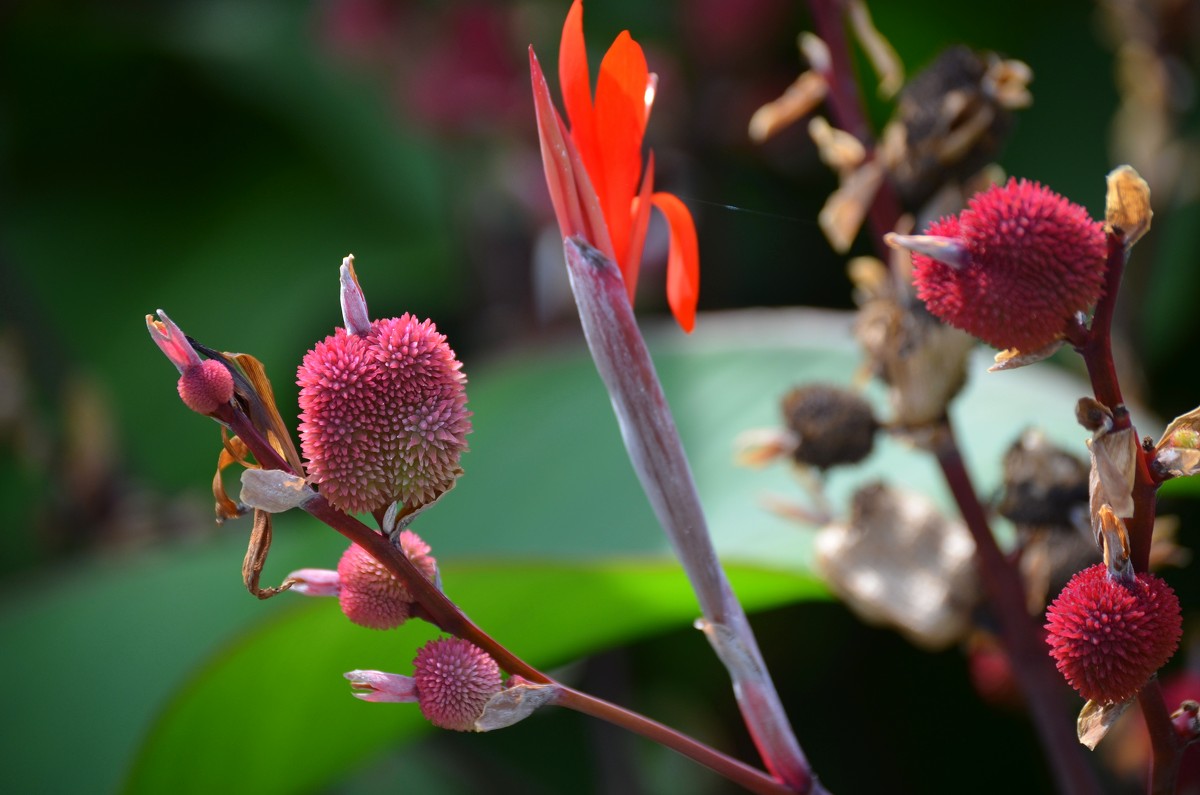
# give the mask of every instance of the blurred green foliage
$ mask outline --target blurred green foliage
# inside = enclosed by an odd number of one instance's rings
[[[15,792],[113,792],[126,782],[150,786],[167,766],[176,792],[221,780],[245,766],[313,754],[289,776],[253,778],[256,791],[367,791],[392,784],[398,767],[410,781],[445,783],[444,792],[479,788],[454,760],[488,755],[487,747],[521,752],[522,737],[569,762],[524,772],[501,753],[480,767],[495,774],[496,791],[561,791],[580,770],[623,769],[602,748],[625,748],[645,791],[720,791],[720,784],[670,756],[559,714],[491,738],[436,738],[352,774],[348,768],[411,730],[411,711],[356,704],[337,677],[346,665],[404,670],[416,633],[369,634],[339,622],[332,603],[255,602],[237,580],[245,527],[212,528],[207,490],[217,450],[217,429],[179,408],[172,371],[146,337],[142,317],[160,306],[202,343],[252,353],[265,363],[286,420],[296,414],[293,370],[306,348],[338,324],[335,266],[352,250],[374,315],[432,316],[466,361],[477,427],[466,480],[421,526],[445,555],[450,589],[542,665],[643,638],[580,676],[753,759],[715,665],[676,674],[680,645],[704,658],[704,644],[693,634],[643,639],[689,622],[694,610],[663,560],[661,540],[627,465],[603,394],[560,294],[538,299],[535,238],[549,221],[526,82],[529,41],[552,64],[566,2],[12,2],[0,10],[0,734]],[[745,139],[753,108],[784,89],[801,67],[793,40],[807,25],[803,2],[748,1],[743,15],[721,16],[722,3],[590,2],[585,26],[598,59],[602,45],[627,26],[663,77],[650,132],[662,183],[693,205],[700,229],[704,309],[795,305],[850,307],[844,260],[830,252],[814,221],[834,182],[799,129],[758,148]],[[957,702],[951,714],[929,707],[939,676],[953,699],[972,699],[955,652],[928,658],[826,604],[781,607],[760,620],[801,740],[834,791],[865,791],[861,744],[824,727],[894,703],[862,729],[907,791],[945,791],[989,740],[1011,756],[1013,774],[982,784],[1044,786],[1036,752],[1021,721]],[[818,376],[849,382],[858,359],[841,332],[773,339],[772,322],[723,338],[669,336],[655,349],[722,546],[758,609],[815,595],[802,536],[755,502],[762,491],[794,488],[784,475],[733,470],[728,451],[738,431],[773,422],[777,394],[796,380]],[[1100,214],[1116,98],[1112,55],[1100,37],[1092,2],[872,3],[877,22],[912,72],[954,42],[999,51],[1030,63],[1036,104],[1021,114],[1002,163],[1010,173],[1038,179]],[[1200,395],[1188,344],[1200,330],[1194,309],[1198,226],[1194,202],[1156,216],[1152,237],[1135,254],[1122,310],[1133,353],[1127,386],[1163,416],[1192,409]],[[977,379],[963,412],[976,469],[995,473],[996,457],[1017,427],[1039,420],[1078,441],[1061,377],[1044,364],[1032,387],[1017,374]],[[334,564],[340,539],[305,520],[282,519],[270,572]],[[902,473],[936,490],[926,463],[895,450],[832,488],[844,496],[858,477]],[[344,735],[320,758],[325,707],[372,740]],[[663,305],[661,278],[650,256],[639,311],[649,320]],[[507,586],[536,588],[532,609],[488,601]],[[639,593],[645,608],[599,611],[617,592]],[[1186,483],[1169,491],[1186,520],[1196,518]],[[881,124],[891,106],[875,97],[866,67],[865,95]],[[1046,407],[1009,416],[1021,389]],[[565,636],[574,611],[589,609],[587,632]],[[921,726],[905,742],[886,731],[890,720]],[[1185,603],[1200,587],[1173,572]],[[945,772],[922,781],[916,757]],[[147,742],[136,778],[128,779],[137,747]],[[611,672],[628,666],[632,681],[611,683]],[[287,722],[267,705],[290,702]]]

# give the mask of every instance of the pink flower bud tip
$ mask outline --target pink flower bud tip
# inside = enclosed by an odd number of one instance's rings
[[[153,340],[181,374],[177,386],[178,392],[185,405],[200,414],[210,414],[220,406],[230,401],[235,393],[232,375],[222,363],[214,360],[202,360],[194,349],[184,333],[162,310],[157,310],[158,320],[151,315],[146,316],[147,328]]]
[[[971,199],[968,208],[958,216],[945,217],[932,225],[926,235],[910,239],[893,235],[892,242],[913,250],[914,278],[918,295],[936,317],[997,347],[1030,351],[1040,349],[1058,339],[1070,318],[1094,305],[1103,291],[1106,265],[1106,243],[1102,225],[1089,217],[1086,210],[1037,183],[1012,179],[1004,186],[995,186]]]
[[[1085,698],[1100,703],[1119,703],[1133,697],[1153,674],[1169,660],[1177,648],[1182,633],[1181,604],[1172,589],[1157,576],[1144,572],[1129,580],[1112,578],[1104,564],[1097,564],[1076,574],[1048,609],[1046,626],[1051,653],[1068,682]]]
[[[461,365],[432,322],[405,316],[372,322],[366,334],[354,334],[340,328],[308,352],[298,372],[301,442],[311,478],[318,483],[322,494],[335,506],[348,512],[372,512],[398,501],[413,506],[429,503],[453,485],[460,471],[459,463],[471,426]]]
[[[432,640],[420,649],[414,662],[414,679],[418,702],[422,712],[431,723],[442,728],[458,731],[472,731],[487,702],[502,689],[502,679],[498,665],[488,654],[468,641],[455,638]]]

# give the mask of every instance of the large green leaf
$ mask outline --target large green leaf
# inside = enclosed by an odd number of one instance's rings
[[[112,791],[144,739],[128,789],[141,792],[235,789],[264,793],[306,791],[334,779],[372,751],[421,728],[414,709],[355,702],[339,675],[355,667],[404,671],[424,633],[418,625],[378,634],[347,624],[332,600],[305,601],[290,594],[260,605],[242,592],[237,576],[244,525],[218,544],[156,553],[136,563],[68,571],[8,596],[0,617],[0,632],[15,651],[0,658],[1,709],[30,718],[6,727],[1,745],[12,779],[43,791]],[[435,546],[449,592],[487,630],[537,666],[546,666],[692,620],[697,611],[625,458],[611,409],[586,355],[578,345],[471,368],[470,396],[476,424],[463,482],[416,528]],[[786,467],[750,472],[732,465],[732,441],[744,429],[776,423],[778,396],[792,384],[817,380],[851,383],[859,364],[844,315],[780,312],[705,318],[690,339],[669,330],[651,340],[667,393],[674,407],[719,547],[750,610],[823,593],[808,573],[809,533],[766,512],[758,502],[763,492],[803,500]],[[996,485],[999,455],[1021,428],[1038,422],[1084,451],[1071,408],[1082,387],[1048,365],[988,376],[982,356],[957,413],[968,456],[984,493]],[[864,466],[830,476],[830,492],[841,502],[857,483],[879,476],[945,499],[934,468],[922,455],[886,439]],[[298,566],[332,566],[341,550],[340,538],[299,515],[279,516],[269,581]],[[71,765],[56,764],[54,748],[79,748]]]

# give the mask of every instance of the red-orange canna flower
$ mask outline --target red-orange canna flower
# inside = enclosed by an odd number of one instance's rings
[[[530,59],[541,149],[552,201],[563,236],[580,235],[618,264],[632,301],[652,205],[663,213],[671,230],[667,274],[667,300],[677,321],[689,333],[694,326],[699,277],[698,244],[693,220],[686,206],[674,194],[653,191],[653,152],[643,171],[642,142],[658,78],[649,71],[641,47],[626,30],[619,35],[602,60],[593,101],[583,33],[581,0],[575,0],[564,23],[559,60],[560,81],[570,128],[566,127],[551,100],[545,77],[531,47]]]

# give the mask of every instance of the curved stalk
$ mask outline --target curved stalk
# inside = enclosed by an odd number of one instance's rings
[[[807,761],[796,740],[744,612],[733,593],[716,554],[689,465],[668,404],[630,306],[618,266],[587,242],[573,236],[565,241],[567,268],[589,349],[610,397],[629,457],[653,509],[689,579],[705,618],[703,629],[720,660],[730,673],[737,702],[753,739],[769,771],[797,792],[813,792],[815,780]]]
[[[1069,327],[1067,335],[1085,362],[1095,399],[1112,410],[1114,431],[1133,427],[1129,412],[1123,401],[1112,352],[1111,327],[1128,251],[1124,236],[1111,228],[1107,234],[1107,255],[1105,291],[1096,307],[1090,328],[1077,323]],[[1149,776],[1151,793],[1173,793],[1184,747],[1175,732],[1157,680],[1153,678],[1137,695],[1151,741],[1152,753]],[[1130,540],[1130,560],[1135,571],[1148,571],[1159,484],[1152,473],[1146,451],[1138,448],[1132,495],[1134,506],[1134,516],[1123,517]]]
[[[796,792],[765,773],[716,750],[676,730],[634,712],[562,685],[515,655],[476,625],[381,534],[349,515],[335,508],[318,494],[302,505],[302,509],[365,549],[405,585],[415,598],[423,616],[446,632],[470,641],[490,654],[504,670],[534,683],[554,686],[560,692],[554,703],[606,721],[672,749],[752,792],[768,795],[779,795]],[[260,434],[243,413],[232,405],[225,405],[215,413],[216,418],[230,427],[246,445],[262,467],[297,474]],[[825,791],[818,786],[809,787],[808,792],[824,795]]]
[[[759,770],[718,752],[662,724],[603,700],[563,686],[554,703],[611,723],[671,749],[719,774],[749,791],[761,795],[793,795],[795,791]],[[825,793],[820,785],[814,783],[811,793]]]

